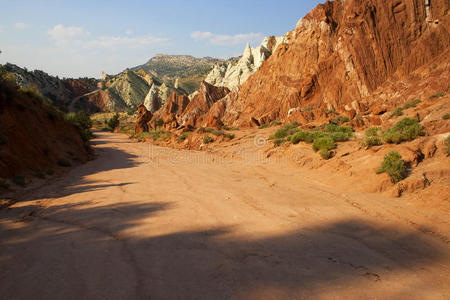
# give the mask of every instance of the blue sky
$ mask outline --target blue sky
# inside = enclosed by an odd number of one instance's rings
[[[146,1],[130,0],[126,1],[80,0],[75,1],[51,0],[0,0],[0,63],[10,62],[29,69],[39,69],[61,77],[99,77],[102,70],[113,75],[127,68],[142,64],[157,53],[178,54],[186,54],[198,57],[209,56],[223,58],[240,55],[243,51],[246,43],[256,46],[268,35],[281,35],[295,28],[297,21],[323,0],[287,0],[269,1],[245,0],[237,1],[193,0],[189,1],[173,0]]]

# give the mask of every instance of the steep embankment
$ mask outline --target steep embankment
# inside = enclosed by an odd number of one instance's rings
[[[336,110],[347,115],[351,118],[360,117],[362,122],[370,123],[370,109],[377,105],[377,101],[387,102],[378,88],[395,87],[393,94],[403,95],[394,99],[399,103],[406,103],[408,97],[425,97],[440,90],[448,90],[450,36],[448,30],[450,24],[448,14],[449,2],[445,0],[431,1],[431,6],[427,6],[428,1],[418,0],[410,1],[386,0],[349,0],[329,2],[318,6],[301,20],[290,34],[289,42],[280,46],[274,54],[262,65],[260,69],[241,86],[239,92],[235,93],[216,105],[222,108],[219,115],[226,124],[243,126],[264,123],[277,119],[284,120],[289,116],[291,120],[308,121],[325,117],[324,109]],[[425,83],[428,89],[416,90],[414,95],[413,86]],[[400,83],[406,79],[410,80],[408,93],[405,93],[405,86]],[[398,103],[391,101],[391,107]]]
[[[41,96],[32,90],[19,91],[14,84],[0,79],[0,178],[7,178],[19,174],[24,175],[29,173],[40,174],[44,173],[48,170],[53,170],[57,164],[66,166],[75,161],[86,161],[88,157],[88,150],[84,143],[78,130],[75,126],[66,122],[58,111]]]

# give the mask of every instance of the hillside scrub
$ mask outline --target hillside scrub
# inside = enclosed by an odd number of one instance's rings
[[[381,165],[377,170],[377,174],[386,173],[390,176],[394,184],[406,178],[407,171],[403,160],[399,153],[395,151],[391,151],[386,156],[385,154],[384,159]]]
[[[445,143],[446,147],[445,151],[448,157],[450,154],[450,135],[445,139]]]
[[[111,129],[113,131],[120,125],[119,116],[119,114],[117,113],[111,117],[106,123],[110,130]]]
[[[89,130],[92,128],[93,122],[88,114],[84,111],[80,111],[76,113],[69,113],[64,116],[65,121],[74,125],[78,128],[81,135],[82,139],[86,142],[93,138],[93,133]]]
[[[387,143],[393,143],[398,144],[404,142],[413,140],[420,136],[424,136],[425,132],[423,126],[419,123],[417,119],[405,118],[400,121],[396,123],[393,127],[384,132],[383,136],[383,140]]]
[[[361,147],[369,148],[373,146],[379,146],[383,144],[382,139],[381,141],[381,136],[383,133],[382,129],[379,127],[374,127],[367,129],[365,132],[365,137],[361,143]]]

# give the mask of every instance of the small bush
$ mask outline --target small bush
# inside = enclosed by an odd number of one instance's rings
[[[20,186],[24,187],[26,185],[24,176],[16,174],[14,174],[12,178],[12,182],[17,185]]]
[[[42,100],[43,100],[43,97],[41,91],[35,86],[34,85],[24,88],[20,88],[20,91],[27,95],[28,96],[35,99]]]
[[[224,135],[226,138],[230,139],[234,139],[235,137],[235,135],[233,134],[228,133]]]
[[[299,132],[299,128],[298,130],[297,127],[291,124],[287,124],[289,125],[286,125],[282,128],[276,131],[275,134],[270,137],[272,139],[281,139]]]
[[[437,93],[432,95],[428,98],[431,99],[440,98],[444,96],[445,94],[443,92],[439,92]]]
[[[164,124],[164,122],[162,118],[159,118],[156,122],[156,126],[158,127],[162,127]]]
[[[50,169],[49,168],[46,172],[46,174],[50,176],[54,174],[54,170]]]
[[[131,116],[135,115],[137,111],[137,107],[131,107],[127,112],[128,115]]]
[[[396,108],[392,111],[390,116],[391,118],[395,116],[401,116],[405,113],[403,113],[403,109],[402,107],[398,107]]]
[[[420,99],[415,99],[417,100],[413,100],[413,101],[408,103],[403,106],[404,111],[405,110],[410,108],[418,106],[416,105],[422,102],[421,101]]]
[[[45,179],[45,175],[42,171],[38,171],[35,173],[35,177],[36,177],[40,179]]]
[[[423,126],[419,123],[417,119],[405,118],[400,121],[396,123],[393,127],[389,129],[383,134],[383,138],[386,143],[393,143],[398,144],[407,141],[411,141],[420,136],[424,136],[425,132]]]
[[[330,151],[325,149],[321,149],[319,152],[320,156],[324,159],[329,160],[327,159],[331,158],[331,153]]]
[[[331,150],[336,148],[336,145],[334,141],[329,137],[325,137],[321,138],[315,139],[312,146],[313,150],[317,152],[319,150]]]
[[[117,114],[116,112],[107,122],[107,126],[113,131],[120,125],[119,116],[118,112]]]
[[[8,137],[4,136],[0,136],[0,145],[4,145],[8,143],[9,140]]]
[[[305,112],[312,111],[313,109],[313,107],[309,106],[304,109]]]
[[[65,121],[74,125],[79,129],[82,138],[84,142],[88,141],[93,138],[93,134],[90,130],[93,124],[93,123],[88,113],[84,111],[78,111],[80,112],[66,114],[64,117]]]
[[[366,137],[377,137],[381,135],[382,133],[382,129],[379,127],[374,127],[367,129],[365,132]]]
[[[407,174],[405,165],[400,154],[396,151],[392,151],[385,155],[384,160],[381,165],[377,170],[377,174],[386,173],[390,176],[392,181],[396,183],[406,178],[406,174]]]
[[[283,144],[287,142],[287,139],[285,138],[278,138],[274,140],[275,147],[276,145],[277,147],[282,145]]]
[[[187,139],[191,133],[192,132],[187,132],[183,133],[180,137],[179,135],[178,141],[181,142]]]
[[[203,139],[203,143],[206,144],[208,144],[214,142],[214,139],[213,138],[209,136],[205,136]]]
[[[71,165],[71,163],[67,160],[63,159],[59,159],[57,162],[58,165],[62,167],[70,167]]]
[[[339,117],[339,121],[341,124],[344,123],[349,122],[350,121],[348,117],[346,116],[341,116]]]
[[[341,132],[333,132],[328,134],[329,137],[335,141],[333,142],[344,142],[349,140],[349,135],[347,133]]]
[[[347,134],[348,136],[352,136],[353,132],[353,131],[352,127],[344,126],[340,126],[333,124],[327,124],[325,128],[325,132],[341,132]]]
[[[443,117],[443,120],[449,120],[450,118],[450,113],[446,113],[448,114],[443,115],[442,119]]]
[[[370,137],[366,137],[361,143],[361,146],[367,148],[369,148],[373,146],[379,146],[383,144],[380,138],[378,137],[372,136],[368,136]]]
[[[282,125],[282,122],[278,121],[270,121],[272,122],[268,123],[262,125],[257,128],[262,129],[263,129],[276,126]]]

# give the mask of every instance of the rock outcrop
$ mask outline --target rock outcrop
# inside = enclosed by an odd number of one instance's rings
[[[144,100],[144,104],[147,110],[151,112],[152,113],[156,112],[161,106],[162,102],[159,96],[159,90],[155,84],[153,84]]]
[[[427,79],[430,72],[413,73],[419,68],[431,63],[437,66],[447,66],[435,80],[449,82],[443,76],[448,73],[450,37],[448,30],[450,26],[448,12],[449,4],[448,0],[435,0],[427,7],[424,0],[403,1],[399,0],[348,0],[327,2],[318,6],[298,22],[296,29],[289,34],[289,42],[279,46],[273,55],[241,86],[239,91],[227,105],[222,121],[229,125],[246,126],[253,120],[263,123],[273,120],[287,120],[289,111],[291,120],[304,119],[312,112],[317,113],[325,109],[334,110],[353,116],[367,114],[367,99],[373,102],[378,100],[373,97],[376,90],[389,82],[400,81],[407,76],[414,74],[417,83]]]
[[[186,108],[189,103],[189,98],[185,95],[179,95],[174,91],[170,96],[165,104],[156,112],[154,114],[149,124],[150,127],[155,129],[159,127],[162,127],[166,129],[173,129],[179,127],[178,119],[180,119],[182,114]]]
[[[147,108],[142,104],[138,106],[136,119],[135,128],[135,134],[137,133],[144,132],[148,132],[149,130],[148,122],[151,120],[152,116],[153,116],[151,112],[147,110]]]
[[[249,44],[247,44],[243,54],[238,60],[231,60],[224,64],[216,64],[207,76],[205,81],[213,85],[221,87],[225,87],[232,89],[244,83],[251,75],[257,71],[264,61],[268,59],[280,44],[288,42],[288,34],[280,37],[269,36],[256,48],[251,48]]]
[[[200,86],[198,93],[194,96],[184,111],[182,116],[179,120],[180,125],[192,128],[198,126],[202,116],[209,111],[215,102],[223,98],[230,92],[228,88],[224,87],[216,87],[204,81],[203,81]]]

